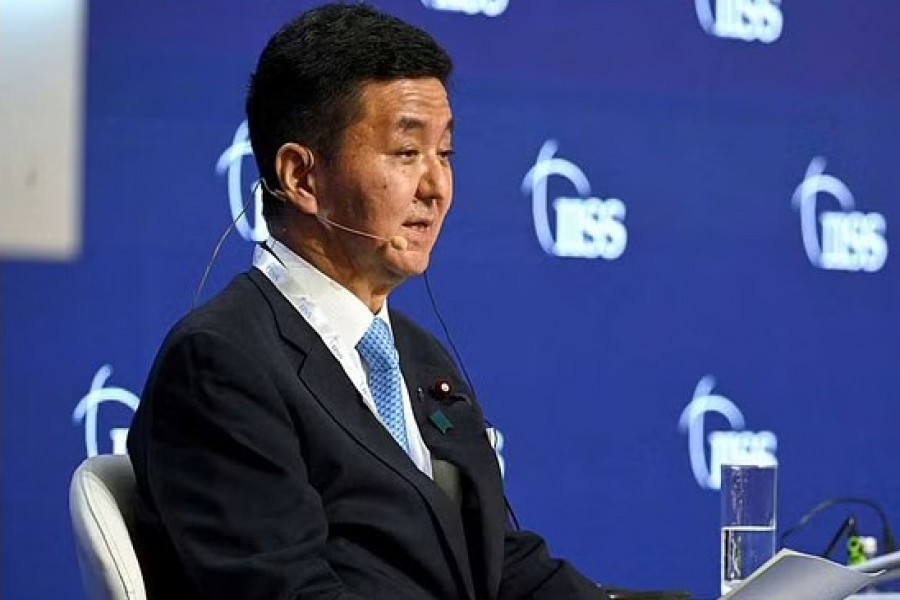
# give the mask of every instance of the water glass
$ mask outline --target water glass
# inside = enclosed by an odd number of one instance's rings
[[[721,465],[721,594],[726,594],[743,581],[775,554],[776,545],[777,479],[777,465]]]

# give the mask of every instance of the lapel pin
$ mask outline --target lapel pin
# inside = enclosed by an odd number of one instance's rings
[[[452,423],[442,411],[438,410],[431,414],[429,418],[442,434],[444,434],[455,426]]]
[[[431,386],[431,391],[438,400],[447,400],[453,392],[451,384],[446,380],[442,379],[437,381]]]

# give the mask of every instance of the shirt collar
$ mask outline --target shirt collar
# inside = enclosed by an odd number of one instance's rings
[[[270,237],[266,244],[282,263],[309,301],[321,311],[334,332],[347,344],[355,348],[372,323],[373,315],[366,304],[346,288],[326,275],[310,263],[283,244]],[[380,311],[374,316],[383,319],[391,330],[387,298]]]

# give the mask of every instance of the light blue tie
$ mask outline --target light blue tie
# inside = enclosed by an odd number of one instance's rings
[[[409,448],[401,392],[401,375],[398,356],[390,329],[385,321],[376,317],[357,345],[357,350],[368,367],[368,381],[378,414],[388,430],[405,452],[409,453]]]

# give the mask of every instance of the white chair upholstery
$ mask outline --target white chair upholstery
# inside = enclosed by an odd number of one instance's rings
[[[130,534],[135,486],[134,476],[130,460],[127,456],[102,455],[86,459],[73,474],[70,490],[70,507],[78,558],[87,600],[147,600],[142,575]]]

